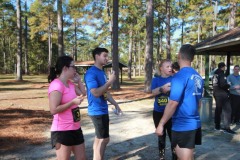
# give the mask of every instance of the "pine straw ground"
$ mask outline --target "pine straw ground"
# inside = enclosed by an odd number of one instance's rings
[[[46,83],[46,75],[30,76],[23,76],[24,81],[18,82],[14,81],[14,76],[10,75],[0,75],[0,131],[0,154],[6,151],[17,150],[25,145],[32,144],[41,144],[46,141],[47,137],[44,132],[49,129],[51,124],[52,117],[49,112],[47,95],[48,83]],[[150,94],[143,93],[143,85],[142,80],[137,80],[137,79],[129,81],[124,79],[120,90],[116,91],[110,91],[115,99],[121,102],[137,100],[150,97]],[[86,112],[82,114],[86,117]]]

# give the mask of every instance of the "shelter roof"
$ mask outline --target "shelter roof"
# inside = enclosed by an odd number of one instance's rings
[[[94,65],[94,61],[75,61],[74,64],[75,62],[75,66],[84,67],[89,67]],[[106,68],[111,68],[112,66],[112,61],[110,61],[103,67]],[[119,68],[127,67],[127,65],[123,64],[125,63],[119,62]]]
[[[85,67],[89,66],[93,66],[94,65],[94,61],[76,61],[74,62],[75,66],[84,66],[82,67],[87,66]]]
[[[197,53],[197,54],[201,54],[220,55],[224,55],[228,54],[233,55],[240,55],[240,27],[237,27],[232,29],[214,36],[207,39],[195,45],[195,46]]]

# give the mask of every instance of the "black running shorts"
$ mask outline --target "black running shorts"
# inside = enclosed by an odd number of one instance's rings
[[[201,132],[201,128],[197,128],[199,129],[188,131],[173,131],[172,129],[172,142],[171,142],[173,147],[175,148],[177,145],[181,148],[186,148],[191,149],[195,148],[195,145],[201,145],[201,140],[202,136]]]
[[[81,128],[80,128],[77,130],[61,131],[52,131],[51,134],[51,138],[52,148],[54,148],[57,143],[58,143],[68,146],[79,145],[83,143],[84,143],[84,139],[83,134]]]

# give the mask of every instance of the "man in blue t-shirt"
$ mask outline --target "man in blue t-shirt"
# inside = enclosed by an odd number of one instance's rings
[[[169,100],[164,112],[164,114],[160,121],[156,130],[156,135],[162,135],[164,126],[168,120],[172,117],[172,145],[175,149],[178,159],[192,159],[195,146],[195,144],[201,144],[201,126],[200,117],[198,111],[199,102],[202,96],[203,88],[203,80],[199,74],[191,67],[191,63],[194,59],[195,49],[192,45],[188,44],[184,44],[180,49],[178,56],[178,62],[180,66],[180,71],[174,75],[171,84],[171,90]]]
[[[88,106],[88,114],[90,117],[94,125],[95,129],[95,134],[96,134],[93,146],[93,160],[103,160],[104,158],[104,153],[107,145],[109,141],[109,123],[108,106],[107,101],[108,101],[115,106],[117,114],[121,113],[121,110],[117,103],[112,97],[110,93],[109,94],[108,89],[115,80],[116,78],[114,71],[113,72],[109,77],[109,78],[108,82],[105,72],[103,70],[103,66],[107,64],[108,60],[108,50],[104,48],[95,48],[92,53],[95,62],[93,66],[89,69],[87,71],[84,78],[85,80],[87,90]]]
[[[235,125],[240,125],[240,84],[239,65],[235,65],[233,69],[233,73],[228,76],[227,79],[227,80],[230,85],[229,92],[230,90],[230,98],[232,111],[231,114],[231,122],[237,124]]]

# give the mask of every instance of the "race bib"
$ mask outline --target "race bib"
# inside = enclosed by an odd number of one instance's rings
[[[74,122],[77,122],[81,120],[81,116],[79,107],[72,109],[72,113]]]
[[[166,106],[168,102],[168,97],[166,96],[162,96],[158,97],[158,105],[161,106]]]
[[[106,99],[107,101],[107,93],[106,91],[103,95],[105,101]]]

